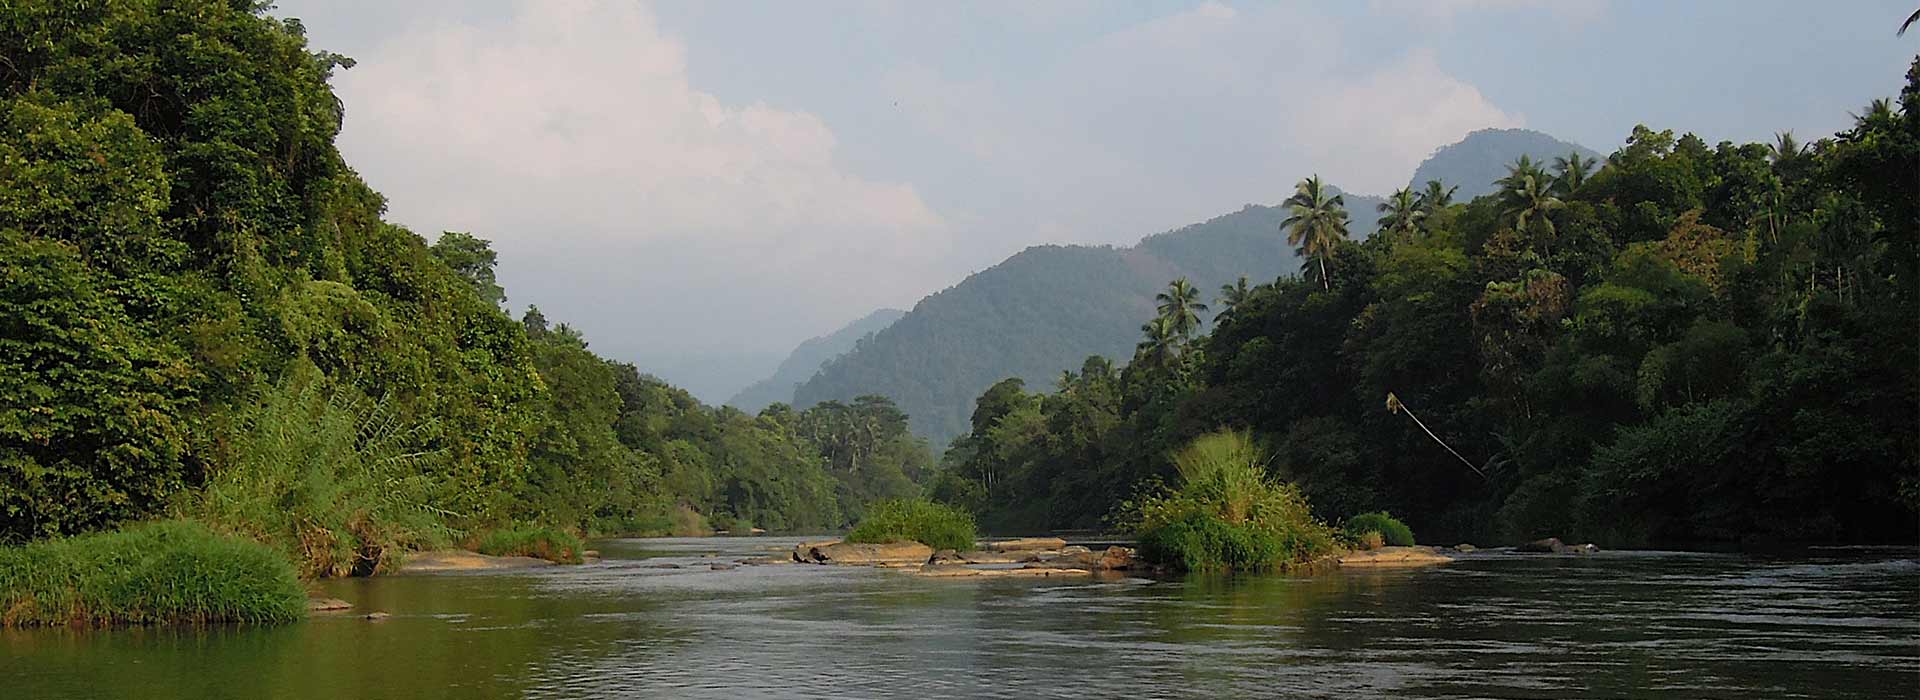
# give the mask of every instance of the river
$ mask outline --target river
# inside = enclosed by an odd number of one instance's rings
[[[322,592],[393,616],[380,622],[333,614],[289,626],[0,631],[0,698],[878,698],[995,697],[1662,698],[1915,697],[1920,687],[1920,555],[1911,549],[1814,549],[1790,557],[1610,551],[1586,557],[1478,553],[1438,568],[1300,577],[1254,576],[1183,579],[924,579],[886,570],[792,565],[713,570],[708,564],[759,555],[793,540],[708,538],[606,541],[600,564],[507,572],[404,576],[322,582]]]

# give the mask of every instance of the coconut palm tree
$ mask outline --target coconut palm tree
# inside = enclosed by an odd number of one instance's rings
[[[1308,262],[1303,262],[1303,271],[1317,264],[1323,288],[1331,289],[1326,263],[1341,241],[1348,237],[1347,224],[1350,214],[1344,209],[1344,197],[1333,192],[1315,175],[1296,184],[1296,193],[1283,202],[1292,214],[1281,223],[1281,230],[1287,232],[1287,240]]]
[[[1452,204],[1454,194],[1459,187],[1447,187],[1439,180],[1430,180],[1425,183],[1424,189],[1417,195],[1417,202],[1423,214],[1423,218],[1430,219],[1440,210]]]
[[[1776,133],[1775,143],[1769,145],[1769,155],[1773,165],[1778,169],[1783,165],[1794,161],[1806,152],[1806,146],[1799,143],[1790,130]]]
[[[1421,209],[1418,195],[1409,188],[1403,188],[1394,192],[1383,202],[1377,206],[1377,210],[1383,214],[1379,221],[1379,230],[1381,234],[1409,237],[1418,232],[1421,221],[1426,217],[1426,212]]]
[[[1567,156],[1554,158],[1554,166],[1556,177],[1553,182],[1554,189],[1562,195],[1570,195],[1577,190],[1585,183],[1595,164],[1595,159],[1582,157],[1578,151],[1572,151]]]
[[[1547,214],[1552,210],[1565,206],[1563,202],[1551,192],[1548,176],[1524,154],[1510,167],[1508,176],[1496,181],[1500,187],[1499,198],[1502,216],[1512,219],[1515,230],[1524,234],[1528,232],[1532,224],[1538,222],[1544,230],[1547,239],[1551,240],[1557,232],[1553,223]]]
[[[1207,312],[1208,308],[1201,300],[1200,292],[1185,277],[1172,281],[1166,290],[1156,295],[1157,309],[1162,318],[1166,318],[1175,334],[1183,339],[1191,336],[1198,329],[1200,322],[1199,313]]]
[[[1222,285],[1220,289],[1221,295],[1217,302],[1222,309],[1220,313],[1223,317],[1231,313],[1248,299],[1252,292],[1248,278],[1242,274],[1235,283]]]
[[[1920,22],[1920,10],[1917,10],[1905,20],[1897,31],[1895,36],[1903,36],[1908,29],[1917,22]]]
[[[1171,366],[1178,355],[1180,336],[1174,329],[1170,319],[1165,316],[1158,316],[1143,325],[1141,329],[1146,338],[1136,345],[1139,358],[1150,366],[1165,368]]]

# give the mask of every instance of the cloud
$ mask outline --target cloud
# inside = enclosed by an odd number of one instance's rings
[[[805,337],[859,312],[876,297],[900,304],[923,290],[922,271],[950,245],[948,226],[910,184],[865,178],[837,163],[838,135],[815,114],[760,103],[730,104],[690,84],[684,46],[662,33],[649,9],[633,3],[522,2],[509,20],[490,22],[431,20],[390,35],[364,62],[335,80],[349,111],[341,147],[372,184],[391,195],[391,218],[423,231],[471,230],[502,250],[502,274],[516,303],[536,300],[551,317],[573,321],[607,344],[644,354],[648,347],[693,350],[764,344],[767,335]],[[633,331],[690,319],[667,306],[698,309],[692,324],[653,334]]]
[[[1404,186],[1408,176],[1435,147],[1455,141],[1471,130],[1492,127],[1516,127],[1524,125],[1523,117],[1500,110],[1473,86],[1443,72],[1430,51],[1416,50],[1394,63],[1351,81],[1329,82],[1310,108],[1294,112],[1295,134],[1302,139],[1318,171],[1344,188],[1368,194],[1380,194]]]
[[[1570,23],[1577,24],[1596,18],[1606,12],[1607,0],[1370,0],[1369,9],[1375,14],[1384,14],[1410,16],[1425,20],[1451,21],[1461,15],[1477,13],[1503,13],[1521,11],[1550,13]]]

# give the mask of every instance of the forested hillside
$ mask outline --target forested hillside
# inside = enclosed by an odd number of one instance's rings
[[[810,378],[828,361],[854,349],[860,341],[890,325],[907,312],[896,309],[879,309],[831,333],[803,341],[780,364],[772,375],[743,389],[728,400],[725,405],[750,413],[756,413],[775,403],[792,403],[796,387]]]
[[[761,415],[711,408],[629,366],[595,356],[580,333],[530,310],[520,322],[503,313],[485,239],[449,233],[436,244],[381,219],[386,203],[343,160],[333,144],[345,109],[327,83],[352,60],[307,47],[300,22],[269,17],[254,3],[186,0],[175,2],[26,3],[0,10],[7,31],[0,33],[0,541],[82,532],[164,514],[190,517],[274,543],[323,572],[365,569],[311,559],[335,556],[378,563],[385,552],[514,522],[613,532],[697,530],[705,518],[785,529],[840,527],[860,504],[843,499],[912,493],[901,469],[925,469],[890,404],[868,400],[850,420],[839,410]],[[867,427],[850,436],[815,426],[856,419]],[[879,455],[848,468],[834,461],[849,449]]]
[[[1433,541],[1511,542],[1553,535],[1618,545],[1806,542],[1913,542],[1920,492],[1920,177],[1920,58],[1897,96],[1861,107],[1850,129],[1805,145],[1783,132],[1771,144],[1726,142],[1637,126],[1620,149],[1595,164],[1510,161],[1487,195],[1458,203],[1428,191],[1395,193],[1394,210],[1374,228],[1348,226],[1317,180],[1304,180],[1288,204],[1289,230],[1310,257],[1309,276],[1265,279],[1231,306],[1210,334],[1150,333],[1124,369],[1097,357],[1043,385],[1006,379],[979,396],[966,433],[946,454],[936,496],[975,510],[991,530],[1097,526],[1136,493],[1174,475],[1168,454],[1195,437],[1224,427],[1248,429],[1275,452],[1270,472],[1300,485],[1322,518],[1388,509]],[[1176,329],[1194,313],[1190,298],[1169,287],[1148,328]]]
[[[1130,356],[1140,323],[1155,305],[1154,296],[1168,280],[1186,276],[1210,305],[1218,300],[1223,285],[1234,284],[1243,275],[1256,282],[1302,271],[1278,230],[1286,214],[1281,208],[1249,205],[1240,211],[1147,238],[1131,248],[1048,246],[1032,248],[922,301],[905,317],[861,347],[830,363],[795,392],[796,405],[868,394],[889,396],[913,417],[913,430],[940,445],[966,430],[973,397],[1003,377],[1018,377],[1035,387],[1051,387],[1058,373],[1094,353],[1119,362]],[[1592,155],[1592,151],[1529,130],[1484,130],[1439,150],[1416,171],[1416,190],[1432,179],[1460,192],[1486,191],[1492,179],[1516,158],[1533,153]],[[1329,193],[1343,196],[1353,230],[1370,230],[1381,216],[1388,199],[1340,192],[1329,185]]]

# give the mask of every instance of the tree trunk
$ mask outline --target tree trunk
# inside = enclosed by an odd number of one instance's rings
[[[1322,276],[1323,288],[1330,291],[1330,283],[1327,275],[1325,263],[1325,258],[1324,254],[1318,257],[1318,264]]]

